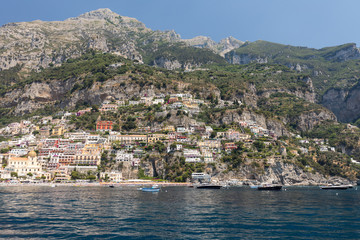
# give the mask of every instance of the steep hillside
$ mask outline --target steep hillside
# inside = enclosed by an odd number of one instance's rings
[[[280,65],[263,64],[251,64],[242,66],[228,65],[221,66],[217,65],[209,65],[207,70],[184,72],[173,71],[147,66],[115,55],[97,53],[92,51],[76,59],[70,59],[59,67],[50,67],[38,73],[34,72],[23,80],[14,81],[12,84],[2,83],[0,104],[5,122],[9,119],[5,116],[34,113],[46,107],[52,109],[73,109],[80,106],[98,105],[109,96],[118,99],[128,99],[135,97],[151,96],[159,93],[168,94],[184,91],[189,91],[200,99],[208,99],[221,106],[230,105],[234,102],[241,102],[247,105],[252,114],[261,109],[260,99],[267,99],[277,93],[289,94],[310,105],[319,112],[323,113],[319,121],[326,119],[335,119],[327,110],[314,103],[314,92],[311,79],[288,68]],[[217,123],[230,123],[228,119],[232,114],[232,119],[241,117],[229,112],[223,112],[221,118],[214,117],[218,114],[209,109],[203,109]],[[290,112],[284,112],[281,117],[286,117],[280,120],[285,124],[295,125],[301,122],[300,115],[292,116]],[[313,124],[303,125],[293,128],[302,131],[310,129],[318,122],[315,115]],[[3,72],[15,77],[18,73],[14,69],[13,73],[8,70]],[[284,127],[273,124],[273,128],[281,132]],[[300,111],[304,110],[302,114],[307,114],[304,109],[297,109]],[[267,117],[276,118],[275,114]],[[259,120],[261,114],[267,114],[260,111]]]
[[[261,41],[245,44],[239,48],[228,53],[224,56],[228,62],[235,64],[247,64],[252,62],[263,63],[274,63],[284,65],[299,72],[309,75],[312,79],[317,96],[317,101],[334,112],[340,121],[349,122],[354,121],[360,117],[360,105],[358,100],[358,87],[360,75],[360,53],[358,48],[352,43],[334,47],[330,47],[317,50],[304,47],[296,47]]]

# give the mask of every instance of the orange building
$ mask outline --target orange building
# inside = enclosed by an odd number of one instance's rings
[[[113,126],[113,122],[111,121],[97,121],[96,128],[97,131],[103,131],[112,130]]]

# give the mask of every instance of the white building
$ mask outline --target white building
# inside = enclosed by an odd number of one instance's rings
[[[200,150],[194,149],[184,149],[183,152],[184,152],[185,162],[194,163],[198,162],[202,162],[201,158],[202,156],[199,151]]]
[[[187,129],[183,126],[178,126],[176,129],[176,131],[182,133],[187,132]]]
[[[114,172],[101,172],[100,175],[101,178],[104,179],[108,178],[109,181],[114,182],[121,182],[123,180],[122,173],[123,172],[116,172],[112,171]]]
[[[40,163],[38,162],[36,154],[33,150],[28,154],[28,158],[20,157],[13,157],[9,158],[8,162],[8,166],[5,169],[13,172],[17,172],[18,176],[25,176],[29,173],[36,175],[40,174],[42,172],[42,168]]]
[[[16,148],[12,149],[9,153],[11,155],[19,156],[23,156],[27,154],[28,152],[28,150],[23,148]]]
[[[117,151],[116,156],[115,158],[116,162],[132,162],[134,160],[134,156],[133,153],[128,153],[124,151]]]
[[[153,102],[154,106],[156,104],[164,104],[164,99],[154,99]]]

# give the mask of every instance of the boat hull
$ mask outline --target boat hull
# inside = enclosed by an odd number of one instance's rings
[[[198,185],[200,186],[196,186],[196,188],[201,189],[219,189],[223,186],[219,185]]]
[[[160,188],[142,188],[141,191],[146,192],[159,192],[160,190]]]
[[[282,186],[258,186],[257,189],[260,190],[272,190],[277,191],[282,189]]]
[[[327,190],[345,190],[349,188],[348,186],[323,186],[319,188],[322,188],[320,189]]]

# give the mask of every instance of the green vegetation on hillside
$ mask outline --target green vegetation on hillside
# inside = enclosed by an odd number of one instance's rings
[[[318,114],[322,111],[328,111],[320,105],[308,102],[303,99],[297,97],[293,95],[286,93],[275,93],[271,94],[269,98],[260,98],[257,103],[258,107],[265,116],[272,118],[276,118],[280,119],[284,117],[289,120],[289,126],[294,129],[298,129],[298,121],[300,121],[299,116],[303,114],[307,114],[313,111]]]
[[[149,65],[153,65],[154,61],[161,59],[161,58],[173,61],[177,60],[179,63],[184,64],[188,63],[196,65],[205,64],[215,63],[220,64],[224,64],[227,62],[223,58],[218,55],[207,49],[204,49],[186,46],[184,43],[178,43],[158,42],[154,42],[148,44],[143,47],[144,63]]]
[[[259,57],[267,60],[268,63],[272,63],[295,67],[299,64],[302,73],[312,77],[315,90],[318,94],[319,99],[329,88],[349,89],[358,83],[360,70],[360,60],[353,60],[341,61],[341,54],[337,55],[341,51],[346,51],[353,48],[354,44],[350,43],[334,47],[329,47],[318,50],[304,47],[298,47],[262,41],[256,41],[244,45],[226,55],[229,60],[235,54],[239,56],[249,56],[250,59]]]
[[[316,126],[310,131],[304,133],[305,136],[312,138],[320,138],[328,140],[329,145],[336,146],[337,150],[347,153],[357,159],[360,159],[360,151],[359,147],[360,141],[360,132],[359,128],[353,127],[349,125],[336,122],[332,121],[325,121]]]
[[[83,55],[79,58],[75,59],[70,59],[65,63],[58,67],[51,67],[39,72],[32,72],[28,77],[20,79],[21,78],[16,78],[16,68],[11,70],[11,75],[15,84],[11,86],[1,86],[1,95],[13,89],[23,88],[26,84],[30,84],[34,82],[48,82],[53,80],[62,81],[71,79],[78,80],[74,85],[71,91],[72,92],[78,89],[90,88],[95,81],[102,82],[126,71],[126,64],[130,61],[121,57],[110,54],[100,54],[94,51],[90,51],[89,53]],[[115,63],[120,63],[125,65],[118,68],[111,68],[110,65]],[[0,79],[4,79],[6,77],[5,73],[0,75]]]

